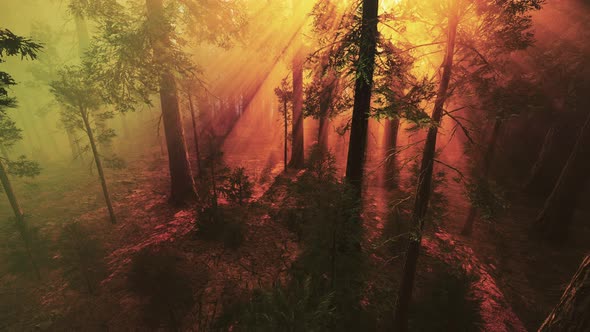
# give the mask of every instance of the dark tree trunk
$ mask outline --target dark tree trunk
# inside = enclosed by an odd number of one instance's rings
[[[549,157],[549,153],[553,145],[556,128],[553,125],[548,131],[544,139],[543,144],[537,158],[523,187],[525,191],[531,191],[535,184],[541,176],[541,171],[546,162]]]
[[[332,100],[335,92],[338,87],[338,83],[337,76],[333,69],[329,69],[324,80],[322,80],[322,88],[319,105],[319,117],[318,140],[318,145],[321,151],[328,152],[328,131],[331,115]],[[322,62],[322,70],[328,66],[328,62],[326,58]],[[321,74],[319,74],[320,78]]]
[[[292,146],[290,166],[291,168],[300,169],[304,167],[304,143],[303,110],[303,59],[299,49],[297,50],[293,60],[293,109],[292,132]]]
[[[567,238],[569,230],[577,204],[578,197],[583,190],[590,176],[587,168],[590,167],[587,156],[589,150],[588,145],[590,142],[590,113],[589,113],[578,135],[578,137],[572,151],[549,197],[547,198],[543,209],[537,218],[533,226],[533,231],[545,239],[555,242],[562,242]]]
[[[116,218],[112,204],[111,198],[108,189],[100,155],[98,150],[92,128],[89,121],[88,115],[86,110],[80,108],[80,113],[84,123],[86,133],[87,133],[90,145],[93,155],[97,169],[98,174],[106,204],[108,209],[109,214],[111,223],[116,224]]]
[[[17,223],[24,224],[25,220],[24,219],[24,215],[20,206],[9,178],[8,176],[8,172],[6,168],[3,163],[3,161],[0,157],[0,179],[5,193],[10,203],[16,218]]]
[[[396,159],[398,132],[399,132],[400,122],[399,118],[388,119],[385,125],[384,140],[384,145],[386,157],[385,164],[385,181],[386,185],[390,188],[395,188],[397,185],[397,180],[398,172],[396,163],[397,157]]]
[[[495,121],[491,137],[484,155],[482,167],[483,167],[483,170],[477,181],[482,181],[484,185],[489,175],[494,157],[496,147],[499,136],[502,126],[502,119],[498,117]],[[477,215],[477,211],[476,207],[472,204],[469,211],[468,216],[464,224],[461,234],[467,236],[471,235],[473,230],[473,226],[475,219]]]
[[[3,161],[0,157],[0,183],[2,184],[1,189],[3,189],[10,203],[16,218],[16,224],[22,239],[23,239],[29,260],[38,279],[42,278],[41,277],[40,272],[34,259],[31,250],[31,242],[25,221],[24,214],[21,208],[9,178],[7,170],[3,163]]]
[[[286,98],[283,102],[283,107],[284,127],[284,167],[285,171],[287,169],[288,155],[288,113],[287,102]]]
[[[196,116],[195,108],[192,100],[192,96],[189,92],[188,96],[189,108],[191,115],[192,125],[193,137],[195,146],[196,166],[196,172],[198,177],[202,177],[201,157],[200,152],[199,139]]]
[[[564,331],[573,332],[581,332],[590,331],[590,256],[586,256],[575,274],[569,284],[556,307],[552,311],[538,330],[540,332],[560,332]]]
[[[179,205],[183,205],[196,199],[196,195],[195,184],[191,169],[186,146],[182,124],[182,119],[178,103],[177,88],[174,76],[169,69],[163,68],[160,79],[160,96],[165,135],[169,160],[169,166],[171,182],[171,190],[170,201],[174,204]],[[154,43],[154,52],[158,62],[165,64],[167,60],[168,48],[170,43],[169,36],[161,33],[160,29],[164,29],[165,19],[163,13],[163,9],[162,0],[146,0],[146,4],[148,12],[148,18],[155,23],[157,28],[153,31],[157,37]]]
[[[410,236],[405,265],[396,305],[394,327],[397,332],[406,332],[408,328],[409,311],[420,248],[425,215],[426,216],[432,188],[432,178],[435,156],[438,129],[444,114],[444,105],[446,101],[453,65],[458,18],[454,8],[449,16],[446,53],[443,65],[443,71],[432,115],[432,125],[428,132],[422,158],[412,216],[412,224],[415,232]]]
[[[318,145],[322,152],[323,151],[327,151],[328,149],[328,137],[329,119],[327,115],[321,115],[319,119],[318,138]]]
[[[348,154],[347,158],[346,177],[350,184],[354,186],[359,196],[361,195],[363,174],[366,154],[368,123],[370,112],[377,39],[378,37],[378,0],[363,0],[362,7],[362,20],[360,50],[359,58],[357,64],[357,76],[355,84],[354,102]]]

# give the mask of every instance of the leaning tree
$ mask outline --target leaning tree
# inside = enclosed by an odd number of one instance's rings
[[[114,112],[108,109],[104,104],[96,84],[91,80],[86,68],[79,66],[67,67],[60,71],[56,80],[51,83],[51,90],[57,99],[63,106],[61,113],[62,121],[69,130],[74,130],[81,131],[86,134],[88,145],[93,157],[97,170],[105,201],[111,222],[115,225],[116,219],[107,183],[103,165],[104,156],[99,152],[99,145],[107,143],[115,136],[114,130],[108,128],[106,121],[114,116]]]

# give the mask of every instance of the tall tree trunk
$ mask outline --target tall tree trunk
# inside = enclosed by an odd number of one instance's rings
[[[560,332],[564,331],[573,332],[581,332],[590,331],[590,256],[586,256],[567,287],[558,304],[549,315],[539,329],[538,332]]]
[[[523,187],[525,191],[531,191],[536,183],[540,177],[542,168],[549,157],[549,153],[553,145],[556,128],[553,125],[547,132],[544,139],[541,149],[527,179],[524,184]]]
[[[188,96],[189,108],[191,115],[193,135],[194,142],[195,146],[196,160],[197,165],[196,169],[198,178],[202,176],[201,157],[200,153],[199,140],[195,108],[192,100],[192,96],[189,92]]]
[[[9,178],[7,169],[4,165],[2,158],[0,158],[0,183],[2,184],[1,189],[3,189],[10,203],[15,215],[17,227],[25,245],[25,249],[29,258],[30,262],[37,277],[39,280],[41,277],[40,272],[32,254],[31,247],[31,241],[25,220],[24,215],[17,198]]]
[[[163,33],[161,29],[165,29],[166,22],[164,17],[162,0],[146,0],[146,4],[148,15],[148,19],[156,24],[153,32],[156,37],[154,41],[154,52],[158,62],[164,65],[160,78],[160,97],[162,112],[169,162],[169,166],[171,182],[171,190],[170,201],[174,204],[183,205],[196,199],[196,195],[195,184],[191,169],[186,146],[182,124],[182,119],[178,102],[177,88],[174,76],[165,64],[166,64],[170,42],[169,36]]]
[[[590,176],[588,169],[590,165],[586,157],[589,150],[588,145],[590,142],[590,113],[589,113],[579,133],[578,137],[571,153],[551,193],[545,202],[544,208],[537,218],[533,226],[533,231],[543,238],[555,242],[562,242],[567,238],[570,225],[572,221],[579,195],[584,188]]]
[[[0,152],[4,158],[8,160],[9,158],[9,154],[7,149],[4,145],[0,144]]]
[[[399,291],[395,312],[394,329],[399,332],[406,332],[408,328],[409,311],[422,237],[422,232],[432,189],[432,178],[435,156],[438,129],[444,114],[444,105],[447,99],[448,89],[452,73],[458,20],[456,8],[451,8],[448,21],[448,35],[445,59],[443,63],[443,71],[431,119],[433,123],[429,129],[425,143],[418,180],[412,218],[414,233],[410,236],[402,279]]]
[[[320,95],[319,110],[318,147],[319,145],[320,150],[326,152],[328,149],[328,131],[331,115],[332,100],[335,92],[338,87],[338,83],[337,76],[333,69],[329,68],[328,60],[327,57],[322,60],[322,73],[326,67],[328,71],[325,78],[322,81],[322,90]],[[321,77],[321,73],[318,75]]]
[[[283,107],[284,127],[284,167],[285,171],[287,169],[288,153],[288,112],[287,101],[286,97],[283,101]]]
[[[291,168],[300,169],[304,167],[304,152],[303,101],[303,58],[300,50],[296,50],[293,61],[293,107],[292,130],[292,146],[290,166]]]
[[[398,172],[396,162],[397,141],[400,124],[400,118],[388,119],[385,125],[384,140],[384,144],[386,157],[385,164],[385,181],[386,185],[390,188],[395,188],[397,185],[397,178]]]
[[[481,185],[486,185],[491,168],[492,163],[494,156],[497,143],[501,129],[502,125],[502,119],[499,117],[497,117],[494,124],[491,137],[488,143],[486,151],[484,155],[483,162],[483,172],[477,176],[477,181],[480,181]],[[467,236],[471,235],[476,216],[477,216],[477,209],[472,203],[467,218],[464,224],[461,234]]]
[[[319,119],[318,138],[318,145],[321,151],[327,151],[328,149],[328,137],[329,119],[328,115],[322,114],[321,114]]]
[[[86,110],[81,107],[79,110],[85,126],[85,130],[87,134],[97,169],[98,174],[106,204],[108,209],[109,214],[111,223],[116,224],[116,218],[112,204],[111,198],[108,189],[104,172],[100,155],[99,154],[95,139],[92,128],[89,121],[88,114]]]
[[[349,183],[354,186],[359,197],[361,194],[367,142],[368,126],[370,111],[377,40],[378,36],[378,0],[363,0],[362,7],[362,24],[361,29],[360,52],[357,64],[357,72],[355,86],[354,101],[348,155],[347,158],[346,177]]]

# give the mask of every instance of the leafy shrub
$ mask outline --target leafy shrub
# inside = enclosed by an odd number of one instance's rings
[[[242,208],[234,208],[223,206],[216,207],[218,208],[208,207],[200,212],[197,221],[197,235],[203,239],[209,241],[219,241],[223,243],[226,248],[237,249],[243,243],[245,236],[245,226],[243,222],[246,211]]]
[[[489,221],[491,221],[498,217],[508,206],[508,202],[506,201],[504,193],[500,189],[495,183],[481,179],[477,180],[466,184],[465,194],[473,206],[473,207],[477,208],[482,219]]]
[[[306,278],[302,281],[295,281],[287,286],[279,284],[268,290],[256,290],[249,300],[238,304],[225,311],[218,324],[224,331],[228,327],[234,325],[241,331],[258,331],[262,332],[287,331],[327,331],[332,323],[334,316],[333,294],[329,293],[319,297],[314,290],[310,279]]]
[[[458,271],[452,270],[448,267],[441,264],[434,269],[435,273],[431,275],[421,290],[422,296],[418,296],[412,307],[412,314],[410,318],[410,330],[415,331],[477,331],[481,330],[482,319],[479,311],[480,305],[480,301],[474,298],[470,291],[470,285],[474,280],[462,270]]]

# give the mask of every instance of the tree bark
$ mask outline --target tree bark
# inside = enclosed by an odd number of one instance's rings
[[[573,332],[581,332],[590,331],[590,255],[585,257],[577,271],[573,277],[557,305],[549,315],[539,329],[538,332],[560,332],[564,331]]]
[[[195,146],[196,160],[197,167],[196,168],[196,172],[198,177],[202,177],[201,157],[200,153],[199,138],[197,124],[195,108],[192,100],[192,96],[189,92],[188,96],[189,108],[191,115],[193,135],[194,142]]]
[[[410,237],[402,279],[395,311],[394,329],[399,332],[406,332],[408,328],[409,311],[422,237],[422,232],[432,189],[432,178],[438,129],[444,114],[444,105],[447,99],[449,85],[452,73],[458,21],[458,17],[455,8],[451,8],[448,21],[448,35],[445,58],[443,64],[443,70],[431,119],[433,123],[428,132],[423,153],[420,170],[418,177],[417,189],[412,216],[412,223],[415,230]]]
[[[384,144],[386,157],[385,164],[385,181],[386,185],[390,188],[395,188],[397,185],[397,178],[398,172],[396,162],[396,152],[398,135],[400,124],[400,118],[388,119],[385,125],[384,140]]]
[[[304,167],[304,143],[303,110],[303,59],[300,50],[297,50],[293,60],[293,110],[292,133],[292,146],[290,166],[291,168],[300,169]]]
[[[556,129],[553,125],[548,131],[545,136],[541,150],[536,160],[526,181],[523,186],[525,191],[530,191],[534,187],[534,183],[539,179],[542,169],[545,163],[549,156],[549,151],[552,149]]]
[[[354,102],[348,154],[347,158],[346,177],[350,184],[352,184],[360,197],[361,194],[367,143],[368,123],[370,112],[377,39],[378,37],[378,0],[363,0],[360,51],[357,67],[357,76],[355,84]]]
[[[87,134],[97,170],[103,193],[108,210],[111,223],[116,224],[116,218],[112,204],[111,198],[108,189],[100,155],[99,154],[95,139],[92,128],[89,121],[88,114],[86,110],[81,107],[79,110],[85,126],[85,130]]]
[[[494,124],[491,137],[484,155],[483,162],[483,171],[481,175],[482,176],[478,176],[478,181],[487,182],[487,178],[488,178],[494,156],[497,143],[502,126],[502,118],[497,117]],[[467,218],[464,224],[461,234],[465,236],[469,236],[472,234],[474,222],[477,215],[477,209],[472,203]]]
[[[334,93],[338,87],[338,83],[337,76],[333,69],[327,68],[328,72],[322,82],[322,90],[320,95],[319,108],[319,117],[318,140],[318,145],[321,151],[325,152],[328,151],[328,131],[331,115],[331,111]],[[322,71],[329,66],[327,59],[323,59],[322,64]],[[321,77],[321,72],[318,76]]]
[[[171,190],[170,201],[174,204],[179,205],[183,205],[196,199],[195,183],[191,169],[186,146],[182,124],[182,119],[178,102],[177,88],[174,76],[170,70],[166,66],[170,37],[158,30],[165,28],[162,24],[166,24],[163,12],[163,7],[162,0],[146,0],[146,4],[149,20],[155,23],[158,28],[153,30],[157,37],[154,41],[154,51],[157,61],[164,66],[160,78],[160,97],[166,142],[168,152],[171,183]]]
[[[284,127],[284,167],[285,171],[287,169],[288,153],[288,114],[287,101],[286,97],[283,101],[283,107]]]
[[[568,159],[562,170],[557,182],[548,198],[546,199],[544,207],[533,225],[533,231],[543,238],[553,242],[562,242],[566,240],[577,204],[579,194],[584,188],[590,176],[588,171],[589,163],[586,157],[589,150],[588,145],[590,141],[590,113],[589,113],[578,135],[576,142]]]
[[[3,161],[0,157],[0,179],[5,193],[10,203],[16,218],[17,223],[24,224],[24,215],[21,208],[9,178],[8,176],[8,172],[6,168],[3,163]]]

